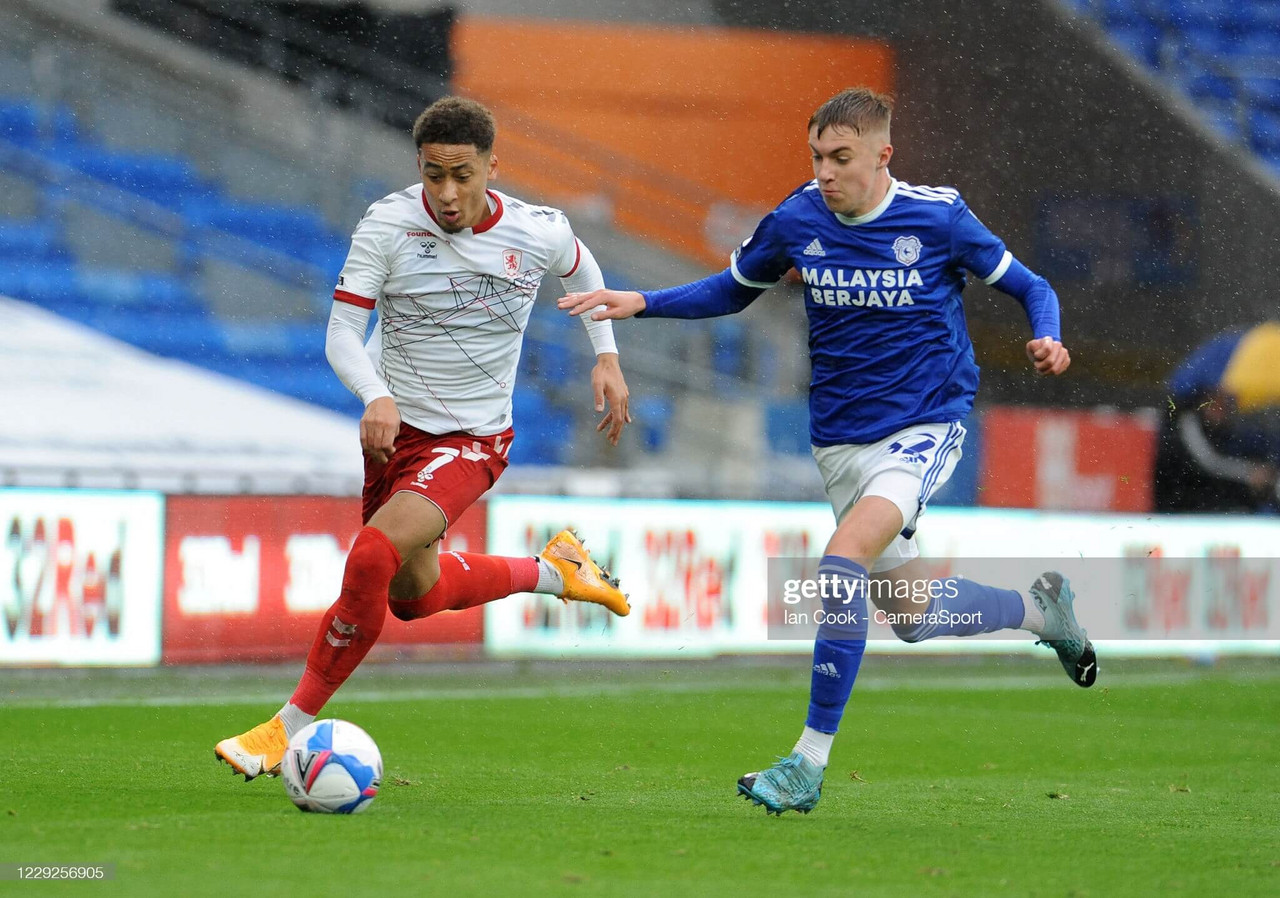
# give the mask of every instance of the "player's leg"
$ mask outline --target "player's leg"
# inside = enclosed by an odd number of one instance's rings
[[[814,644],[809,710],[804,729],[791,754],[764,772],[748,774],[739,780],[739,793],[776,814],[793,809],[807,814],[817,804],[830,751],[864,654],[867,630],[866,591],[867,569],[901,529],[901,513],[896,505],[878,496],[863,496],[843,516],[819,564],[818,574],[824,612]]]
[[[538,556],[510,557],[438,551],[438,543],[427,547],[410,556],[392,582],[389,601],[392,614],[401,620],[414,620],[446,610],[460,610],[480,605],[518,593],[536,592],[573,600],[597,603],[624,617],[630,610],[626,597],[618,590],[618,583],[594,562],[581,542],[570,531],[562,531],[552,539]]]
[[[975,636],[1004,629],[1026,629],[1055,650],[1068,676],[1081,687],[1091,686],[1097,675],[1096,654],[1074,615],[1074,597],[1067,579],[1055,571],[1042,574],[1026,591],[990,586],[960,577],[934,581],[919,559],[913,533],[932,495],[947,482],[961,456],[965,431],[959,424],[951,424],[936,446],[918,453],[920,464],[886,463],[867,480],[866,493],[893,499],[903,513],[904,527],[876,563],[869,595],[882,610],[895,612],[890,622],[897,636],[910,644],[939,636]],[[921,583],[932,583],[923,592],[915,587]],[[931,433],[936,429],[929,425],[919,431]]]
[[[1086,688],[1095,683],[1098,671],[1096,653],[1074,612],[1074,595],[1069,580],[1057,571],[1045,571],[1024,591],[988,586],[964,578],[933,579],[927,565],[915,558],[893,569],[872,575],[892,585],[882,591],[873,584],[869,591],[873,598],[882,593],[904,594],[926,582],[935,586],[923,594],[918,589],[919,603],[903,597],[876,603],[891,615],[890,622],[897,636],[905,642],[913,643],[941,636],[975,636],[1004,629],[1024,629],[1037,636],[1037,643],[1053,648],[1066,674],[1077,684]]]
[[[389,588],[405,556],[438,539],[446,524],[441,508],[423,497],[404,491],[395,493],[358,533],[347,559],[339,597],[325,614],[307,657],[305,670],[294,693],[278,713],[269,720],[240,735],[219,742],[214,753],[248,780],[264,773],[276,776],[289,737],[310,723],[376,643],[384,624]]]

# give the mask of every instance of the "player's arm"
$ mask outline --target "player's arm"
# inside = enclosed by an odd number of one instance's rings
[[[351,246],[336,289],[326,334],[325,352],[327,360],[343,384],[357,396],[366,407],[359,426],[362,451],[376,462],[385,463],[395,451],[394,442],[400,427],[400,415],[388,386],[383,382],[365,348],[365,335],[370,317],[389,272],[389,265],[377,239],[376,228],[367,214],[354,233]]]
[[[591,372],[591,379],[596,411],[605,413],[597,426],[597,432],[604,432],[610,444],[617,446],[624,427],[631,422],[629,410],[629,392],[621,369],[611,321],[589,317],[582,318],[597,361]],[[559,278],[566,292],[578,294],[597,292],[604,288],[603,274],[592,254],[586,246],[574,237],[572,263]],[[563,262],[568,263],[567,252]]]
[[[569,293],[559,301],[559,306],[575,316],[590,312],[589,318],[600,321],[633,317],[694,319],[724,316],[742,311],[763,292],[763,288],[747,287],[735,281],[729,268],[717,274],[691,283],[653,291],[622,291],[602,289],[587,293]]]
[[[1032,329],[1033,339],[1027,342],[1025,349],[1038,374],[1061,375],[1070,365],[1069,351],[1061,343],[1059,300],[1055,292],[1046,280],[1026,267],[1007,250],[1002,242],[979,221],[962,201],[958,200],[955,205],[952,233],[953,255],[959,263],[977,275],[987,284],[1017,299],[1024,309]]]
[[[781,278],[791,266],[779,239],[781,229],[776,209],[762,220],[754,233],[735,250],[728,269],[694,282],[654,291],[619,291],[605,290],[584,294],[569,294],[560,301],[559,307],[577,316],[589,312],[595,320],[628,318],[632,316],[693,319],[717,317],[740,312]]]

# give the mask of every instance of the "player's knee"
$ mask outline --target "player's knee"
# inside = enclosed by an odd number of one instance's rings
[[[391,615],[402,621],[413,621],[430,615],[422,601],[415,599],[403,600],[389,597],[388,604]]]
[[[344,573],[344,591],[350,587],[363,587],[381,582],[388,584],[393,580],[401,564],[400,554],[388,538],[375,528],[366,527],[358,535],[347,558]]]

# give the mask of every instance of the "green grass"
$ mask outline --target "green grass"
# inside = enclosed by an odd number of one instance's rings
[[[377,738],[387,766],[383,790],[367,813],[353,817],[306,816],[292,808],[278,780],[242,781],[212,759],[214,741],[260,721],[289,693],[294,670],[0,673],[0,862],[115,862],[115,881],[91,884],[0,883],[1,893],[125,895],[735,895],[1274,895],[1280,892],[1280,669],[1272,662],[1237,662],[1212,668],[1153,662],[1111,663],[1095,690],[1074,689],[1050,661],[869,658],[839,739],[821,803],[813,815],[770,818],[733,795],[736,777],[789,750],[802,722],[808,680],[802,658],[779,664],[707,663],[661,666],[492,665],[366,669],[325,712],[356,721]],[[111,704],[67,708],[80,699]]]

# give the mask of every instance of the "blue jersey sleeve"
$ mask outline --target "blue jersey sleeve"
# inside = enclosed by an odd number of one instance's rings
[[[1001,267],[1007,252],[1004,243],[979,220],[961,198],[952,205],[951,252],[953,263],[970,271],[987,283],[993,283],[992,277]]]
[[[735,249],[731,256],[730,272],[735,280],[744,287],[763,290],[772,287],[792,266],[785,244],[784,229],[780,221],[779,210],[775,210],[759,222],[754,233]]]
[[[1007,250],[1003,242],[980,221],[961,199],[953,205],[951,237],[952,259],[954,263],[972,272],[986,283],[1017,299],[1026,312],[1034,339],[1046,336],[1061,341],[1060,313],[1058,297],[1046,280],[1028,269]]]

